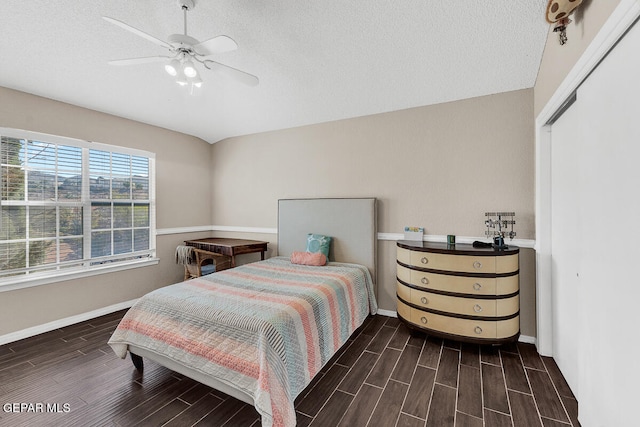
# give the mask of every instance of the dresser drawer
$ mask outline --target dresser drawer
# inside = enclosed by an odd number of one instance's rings
[[[496,278],[481,278],[447,275],[413,270],[398,264],[397,267],[397,278],[405,282],[423,288],[463,294],[476,295],[496,295],[497,290],[496,286],[497,282]],[[514,280],[515,286],[511,286],[514,293],[518,288],[517,276]]]
[[[499,299],[486,299],[466,298],[437,294],[419,290],[408,287],[398,282],[397,285],[397,295],[404,300],[418,306],[430,309],[449,313],[483,317],[500,317],[509,316],[515,314],[519,311],[519,299],[518,295],[509,298]]]
[[[398,314],[411,323],[423,328],[441,332],[447,334],[455,335],[477,339],[485,339],[490,340],[508,338],[512,337],[519,332],[519,316],[512,319],[498,321],[482,320],[472,320],[455,318],[443,315],[430,313],[408,306],[400,301],[398,301]]]
[[[412,270],[397,263],[397,277],[404,282],[421,288],[470,295],[506,295],[516,293],[519,289],[519,274],[511,276],[494,278],[474,277],[448,275]]]
[[[517,271],[519,267],[518,258],[518,254],[501,256],[483,256],[459,255],[436,253],[420,251],[414,251],[399,247],[397,249],[397,259],[403,263],[412,266],[437,270],[456,272],[492,274],[499,273],[508,273]]]

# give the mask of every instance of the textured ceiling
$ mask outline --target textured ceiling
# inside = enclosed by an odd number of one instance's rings
[[[162,40],[183,30],[182,13],[175,0],[133,0],[86,1],[72,0],[2,0],[0,19],[0,85],[189,134],[212,143],[234,136],[342,119],[533,87],[549,29],[544,17],[546,0],[508,1],[484,0],[407,0],[321,0],[198,0],[195,9],[188,13],[188,34],[201,41],[223,34],[231,37],[239,44],[238,50],[217,55],[216,60],[260,77],[260,85],[250,88],[215,72],[199,69],[205,84],[193,95],[173,82],[159,63],[119,67],[108,65],[107,60],[167,54],[163,48],[102,20],[102,15],[121,20]]]

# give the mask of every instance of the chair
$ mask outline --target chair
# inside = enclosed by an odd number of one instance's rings
[[[184,275],[184,280],[198,277],[227,269],[231,267],[231,258],[227,256],[203,250],[190,246],[179,245],[176,249],[176,262],[184,265],[185,272]]]

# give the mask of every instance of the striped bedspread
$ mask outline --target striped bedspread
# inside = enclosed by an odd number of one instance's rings
[[[366,267],[353,264],[335,263],[320,267],[290,264],[289,258],[276,257],[158,289],[141,298],[127,313],[108,342],[118,356],[124,358],[130,344],[169,358],[189,368],[213,377],[253,397],[256,409],[261,414],[263,426],[295,426],[294,400],[323,366],[370,314],[375,314],[377,310],[371,277]]]

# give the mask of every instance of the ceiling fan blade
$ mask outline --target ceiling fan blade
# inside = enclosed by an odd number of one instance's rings
[[[216,37],[206,40],[197,44],[192,47],[199,55],[204,55],[204,56],[221,53],[232,51],[237,49],[238,46],[236,42],[228,36],[221,35]]]
[[[206,66],[205,67],[211,70],[219,73],[249,86],[254,86],[258,85],[259,81],[258,77],[253,75],[229,66],[211,60],[207,60],[202,63]]]
[[[134,58],[115,60],[108,61],[108,65],[114,65],[121,66],[142,64],[149,63],[159,62],[163,62],[168,61],[172,57],[164,56],[154,56],[152,57],[144,57]]]
[[[125,23],[116,19],[104,16],[103,15],[103,19],[130,32],[148,40],[160,46],[164,47],[168,49],[172,49],[172,46],[168,43],[153,36],[144,32]]]

